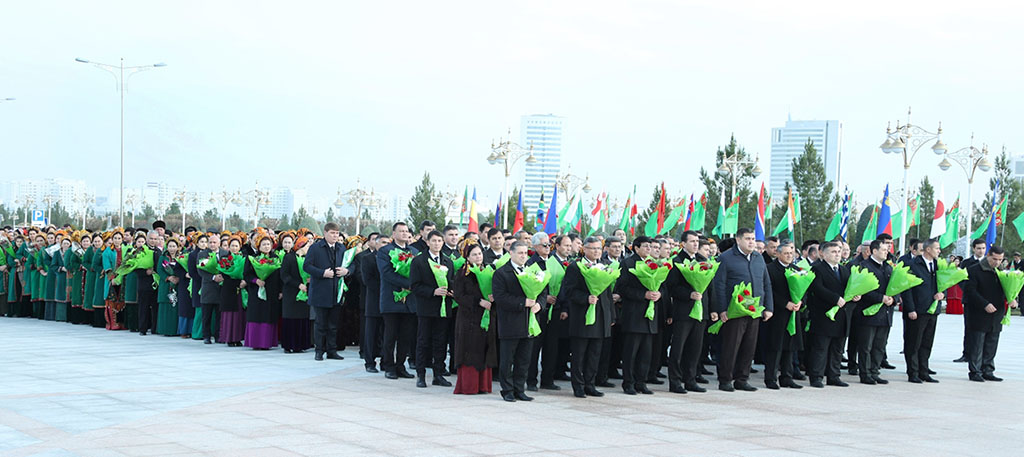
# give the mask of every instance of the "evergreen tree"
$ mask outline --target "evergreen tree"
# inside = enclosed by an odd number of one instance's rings
[[[212,229],[219,230],[221,226],[221,222],[219,213],[217,209],[212,208],[205,211],[202,217],[201,226],[201,230],[207,230]]]
[[[325,217],[326,222],[337,222],[336,219],[333,208],[328,208]]]
[[[278,230],[291,230],[294,228],[292,225],[288,214],[283,214],[280,219],[278,225]]]
[[[926,239],[929,237],[933,221],[936,202],[935,201],[935,189],[926,175],[920,184],[918,192],[918,202],[920,213],[920,222],[915,229],[915,237],[922,239]],[[948,207],[953,203],[950,202],[943,202]]]
[[[841,210],[838,197],[831,182],[827,181],[823,162],[816,150],[812,141],[808,140],[805,144],[803,153],[792,160],[791,166],[792,172],[792,182],[794,191],[799,194],[801,219],[799,223],[800,227],[797,233],[801,239],[815,239],[823,241],[829,224],[837,212]]]
[[[726,148],[719,148],[716,152],[715,170],[710,172],[701,167],[699,179],[707,190],[707,200],[705,232],[710,233],[717,223],[717,218],[720,205],[720,197],[724,190],[726,198],[725,204],[727,209],[731,203],[732,191],[732,177],[729,173],[721,174],[715,172],[722,164],[725,157],[730,157],[736,160],[745,161],[753,161],[743,147],[739,146],[733,134]],[[746,227],[753,228],[757,204],[757,198],[751,188],[753,166],[741,166],[736,170],[736,193],[740,199],[738,228]]]
[[[425,220],[429,220],[440,226],[444,226],[446,219],[445,212],[441,204],[441,195],[436,189],[430,178],[430,174],[425,171],[421,182],[414,190],[413,195],[408,204],[409,216],[408,222],[412,228],[419,225],[419,223]]]
[[[1001,246],[1011,253],[1015,251],[1024,251],[1024,245],[1021,241],[1021,237],[1012,225],[1012,221],[1024,211],[1024,184],[1018,179],[1014,178],[1010,166],[1010,160],[1005,149],[996,158],[993,169],[994,175],[989,181],[989,188],[980,204],[975,204],[973,211],[971,230],[977,230],[980,226],[988,224],[988,219],[992,205],[992,196],[998,181],[999,189],[997,196],[996,205],[1000,204],[1004,197],[1008,202],[1006,214],[1002,225],[997,227],[997,233],[996,244]],[[965,235],[970,236],[971,232]]]

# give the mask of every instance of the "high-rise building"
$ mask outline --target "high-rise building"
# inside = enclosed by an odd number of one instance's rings
[[[827,180],[833,183],[834,189],[839,189],[841,177],[840,171],[842,123],[836,120],[796,120],[788,119],[784,127],[772,129],[770,164],[770,190],[774,196],[784,195],[786,182],[792,182],[792,160],[802,154],[806,141],[811,140],[823,162]]]
[[[521,140],[520,145],[525,148],[532,146],[535,163],[525,163],[523,177],[523,199],[524,209],[528,215],[535,213],[543,192],[546,201],[550,200],[552,191],[560,173],[560,165],[563,152],[564,136],[564,130],[566,126],[566,118],[550,114],[537,114],[521,116]],[[514,213],[514,207],[509,209]]]

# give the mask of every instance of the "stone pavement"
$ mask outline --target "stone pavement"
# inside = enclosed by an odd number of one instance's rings
[[[574,399],[566,382],[559,392],[541,391],[533,402],[504,403],[498,395],[456,396],[447,388],[416,389],[412,380],[393,381],[365,373],[354,349],[344,351],[344,361],[314,362],[312,354],[285,354],[280,350],[261,352],[159,336],[146,336],[30,319],[0,318],[0,380],[0,455],[91,456],[154,455],[342,455],[346,456],[571,455],[575,456],[708,455],[768,456],[773,455],[1020,455],[1024,396],[1024,319],[1016,316],[1002,335],[996,371],[1006,382],[968,382],[965,365],[950,362],[960,354],[962,317],[941,315],[932,362],[941,384],[909,385],[902,371],[900,324],[894,326],[888,353],[897,370],[882,373],[893,382],[886,386],[865,386],[851,382],[851,387],[793,390],[675,395],[658,385],[653,396],[626,396],[618,389],[607,389],[605,398]],[[761,374],[754,374],[752,384],[762,387]]]

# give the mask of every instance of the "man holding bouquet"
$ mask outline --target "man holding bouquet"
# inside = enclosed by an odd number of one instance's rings
[[[787,276],[787,270],[801,270],[793,262],[796,256],[795,247],[791,240],[785,239],[778,241],[775,258],[767,267],[772,286],[773,302],[778,304],[774,318],[766,323],[765,354],[765,386],[773,391],[783,387],[798,389],[803,387],[793,380],[793,353],[802,349],[803,330],[797,323],[801,320],[792,314],[801,312],[803,297],[793,297]],[[794,325],[789,325],[792,318]]]
[[[914,275],[923,280],[921,284],[902,293],[904,318],[904,353],[907,364],[907,373],[909,382],[919,384],[923,382],[938,383],[929,373],[929,360],[935,334],[937,315],[930,312],[932,305],[944,298],[944,294],[938,290],[936,272],[938,268],[937,261],[940,251],[939,240],[924,241],[922,253],[910,262],[911,271]]]
[[[502,399],[509,402],[519,401],[530,401],[534,398],[525,395],[526,380],[533,341],[529,334],[529,313],[539,312],[540,306],[536,301],[527,298],[516,276],[525,269],[528,256],[528,245],[518,240],[511,245],[509,262],[494,272],[492,290],[496,312],[498,337],[500,341],[499,373]]]
[[[313,244],[308,251],[302,268],[310,277],[308,288],[308,302],[315,312],[314,332],[315,360],[323,360],[324,354],[330,359],[343,360],[336,350],[337,330],[341,306],[338,300],[338,288],[342,286],[339,281],[349,273],[348,269],[342,266],[345,250],[344,244],[338,242],[340,235],[340,226],[332,221],[324,225],[324,237]]]
[[[998,269],[1005,256],[1004,250],[998,246],[992,246],[986,256],[968,269],[969,278],[966,284],[965,297],[970,297],[966,302],[973,307],[967,319],[967,357],[969,369],[969,379],[976,382],[993,381],[1003,381],[994,374],[994,359],[1002,326],[1001,322],[1007,314],[1008,308],[1017,308],[1016,294],[1011,301],[1006,297]],[[1019,276],[1018,272],[1007,272],[1006,274]],[[1018,277],[1017,286],[1022,281]]]
[[[856,344],[858,371],[861,383],[871,385],[889,383],[880,377],[881,364],[885,356],[887,341],[893,318],[893,311],[898,298],[886,294],[894,270],[887,262],[888,244],[879,239],[869,243],[870,257],[859,264],[877,277],[880,285],[878,289],[865,294],[853,315],[853,325],[851,331],[856,332]],[[877,303],[882,306],[873,308]]]
[[[426,235],[427,252],[414,258],[410,267],[410,277],[411,289],[416,297],[416,311],[418,324],[416,354],[417,387],[426,388],[425,373],[428,366],[432,369],[433,375],[432,385],[450,387],[451,383],[444,378],[448,320],[452,304],[448,284],[453,279],[454,265],[450,258],[441,254],[444,238],[440,232],[433,230]]]
[[[698,372],[698,363],[702,351],[705,326],[710,314],[710,304],[701,292],[697,292],[685,278],[679,268],[674,268],[669,274],[669,289],[671,296],[671,305],[667,307],[666,320],[670,323],[671,335],[671,346],[668,363],[669,385],[670,392],[676,393],[697,392],[706,392],[705,388],[701,387],[698,382],[707,383]],[[688,261],[706,262],[706,257],[699,254],[700,236],[697,232],[688,230],[682,234],[682,250],[673,260],[677,265]],[[697,300],[703,300],[699,315],[692,312]]]
[[[378,249],[376,261],[380,280],[380,309],[384,322],[384,333],[381,365],[388,379],[414,378],[404,367],[406,357],[410,355],[410,350],[416,337],[416,298],[410,293],[411,285],[408,273],[403,275],[396,268],[396,262],[405,262],[408,255],[414,255],[418,253],[416,249],[408,245],[411,235],[407,225],[403,222],[396,222],[392,228],[392,242]],[[392,256],[392,251],[396,251],[396,255]]]
[[[816,276],[811,285],[808,300],[810,324],[810,332],[807,366],[811,387],[824,388],[822,381],[824,376],[828,385],[843,387],[849,386],[840,379],[840,367],[844,344],[853,307],[848,305],[844,296],[851,274],[848,266],[841,264],[841,249],[837,242],[827,242],[821,246],[820,252],[821,258],[812,265],[812,270]],[[851,301],[857,301],[861,297],[857,296]]]
[[[584,257],[577,262],[570,263],[566,271],[558,299],[559,306],[568,311],[571,358],[570,364],[571,382],[575,397],[584,398],[588,395],[598,397],[605,395],[596,389],[595,382],[600,358],[602,342],[611,335],[611,325],[615,316],[611,287],[618,272],[618,268],[611,269],[599,262],[602,252],[601,241],[594,237],[588,237],[583,244]]]

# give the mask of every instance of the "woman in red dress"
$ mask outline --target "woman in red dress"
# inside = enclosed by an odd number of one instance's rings
[[[963,296],[963,291],[959,284],[953,286],[946,291],[946,314],[963,314],[963,306],[962,302]],[[958,256],[951,256],[950,261],[954,266],[959,266],[962,261],[962,257]]]
[[[463,267],[455,274],[453,292],[454,300],[460,304],[455,323],[454,364],[457,369],[457,379],[454,394],[475,394],[492,392],[492,368],[497,366],[496,321],[492,319],[488,331],[481,328],[481,319],[485,310],[490,309],[492,297],[483,297],[476,275],[468,270],[470,266],[480,267],[483,262],[483,251],[479,244],[471,240],[463,242],[462,253],[467,260]]]

